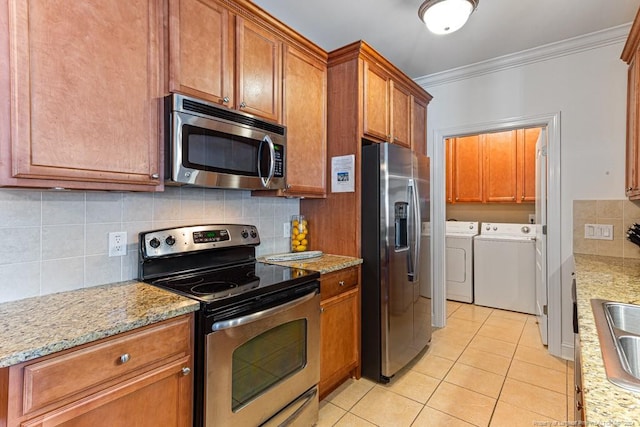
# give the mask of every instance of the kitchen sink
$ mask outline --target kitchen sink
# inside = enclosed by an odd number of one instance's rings
[[[603,302],[608,320],[615,328],[631,333],[640,335],[640,305],[627,304],[614,302]]]
[[[608,380],[614,384],[633,391],[640,392],[640,305],[597,299],[592,299],[591,303],[602,354],[605,369]]]

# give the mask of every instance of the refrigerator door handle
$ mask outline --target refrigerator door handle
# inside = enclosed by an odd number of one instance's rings
[[[408,233],[410,233],[409,240],[414,246],[409,250],[409,266],[410,270],[408,275],[410,281],[415,282],[419,281],[419,270],[418,265],[420,254],[420,236],[419,236],[421,225],[421,221],[418,189],[414,180],[410,178],[408,186],[410,194],[410,199],[411,205],[410,210],[413,215],[413,226],[409,228]]]

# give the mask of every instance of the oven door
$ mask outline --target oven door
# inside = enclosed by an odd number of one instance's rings
[[[285,148],[281,136],[262,130],[179,112],[174,112],[172,125],[174,130],[171,152],[171,179],[176,182],[214,188],[255,189],[277,189],[284,188],[284,164]]]
[[[315,388],[319,380],[320,296],[316,290],[303,296],[256,313],[214,323],[205,340],[205,364],[204,417],[206,426],[256,426],[266,422],[273,417],[280,418],[280,413],[288,413],[282,425],[313,425],[317,420],[318,396]]]

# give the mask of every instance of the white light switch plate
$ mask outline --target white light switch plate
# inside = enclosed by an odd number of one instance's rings
[[[585,228],[584,237],[586,239],[609,240],[613,240],[613,225],[609,224],[585,224]]]

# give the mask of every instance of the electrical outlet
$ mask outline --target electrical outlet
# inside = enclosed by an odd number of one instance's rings
[[[528,214],[528,219],[530,224],[535,224],[535,214]]]
[[[127,233],[123,231],[119,232],[109,232],[109,257],[122,256],[126,255],[127,251]]]
[[[287,238],[290,237],[290,223],[286,222],[284,223],[283,224],[283,237]]]

